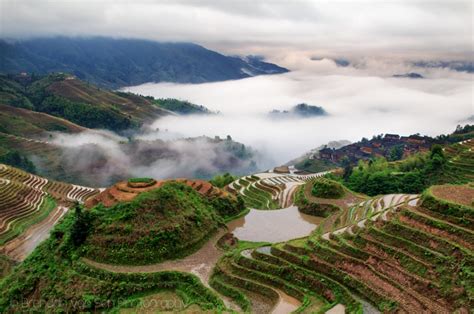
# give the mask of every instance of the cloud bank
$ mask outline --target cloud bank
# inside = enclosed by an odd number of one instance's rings
[[[153,133],[144,132],[130,140],[111,132],[99,130],[90,130],[77,134],[55,133],[50,141],[61,150],[57,162],[63,169],[68,169],[67,176],[73,178],[75,183],[93,186],[106,186],[131,177],[152,177],[158,179],[186,177],[187,178],[209,178],[216,174],[230,171],[237,174],[246,174],[256,171],[259,156],[249,148],[243,148],[241,144],[225,140],[219,140],[203,137],[197,137],[190,139],[181,138],[173,140],[162,140],[158,138],[163,134],[166,138],[166,132],[153,130]],[[50,165],[36,161],[40,169],[49,169]]]
[[[420,133],[433,136],[452,132],[458,123],[466,119],[474,113],[473,98],[473,83],[471,74],[453,72],[444,70],[423,72],[427,79],[394,78],[390,76],[374,76],[371,69],[361,70],[350,67],[344,68],[337,67],[333,61],[324,59],[320,61],[310,61],[315,64],[306,71],[296,71],[281,75],[263,76],[236,81],[200,84],[199,85],[163,83],[157,84],[146,84],[126,89],[136,93],[158,97],[171,97],[187,100],[221,112],[221,115],[192,117],[166,117],[156,121],[152,127],[166,129],[177,138],[195,135],[222,136],[230,135],[236,140],[259,150],[276,164],[282,164],[315,147],[333,140],[345,140],[355,141],[378,134],[385,133],[413,134]],[[304,119],[300,120],[288,119],[279,120],[269,119],[267,113],[273,109],[284,110],[303,102],[312,105],[322,106],[330,116]],[[387,74],[404,69],[387,67]]]
[[[226,53],[249,54],[263,54],[274,61],[295,53],[331,55],[370,56],[379,55],[392,57],[397,55],[427,58],[472,58],[473,12],[473,2],[468,0],[444,1],[409,0],[387,1],[317,1],[213,1],[207,0],[153,1],[71,0],[65,1],[43,0],[1,0],[1,36],[15,38],[56,35],[77,36],[106,36],[140,38],[164,41],[192,41]]]

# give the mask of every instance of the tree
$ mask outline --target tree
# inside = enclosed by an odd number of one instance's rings
[[[71,231],[71,239],[74,246],[77,247],[84,243],[86,239],[90,229],[90,216],[82,211],[82,206],[77,203],[74,205],[75,215],[75,219]]]
[[[442,146],[437,144],[432,146],[430,154],[430,158],[433,159],[437,154],[440,158],[444,159],[446,159],[445,158]]]
[[[404,151],[403,152],[403,147],[402,145],[398,145],[393,147],[392,147],[389,153],[389,160],[392,161],[396,161],[402,159]]]
[[[347,156],[344,156],[341,160],[341,164],[343,167],[344,171],[343,176],[344,180],[346,180],[346,182],[351,175],[353,171],[353,166]]]

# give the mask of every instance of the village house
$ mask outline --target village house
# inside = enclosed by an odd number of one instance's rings
[[[400,136],[396,134],[385,134],[384,139],[385,140],[393,141],[397,141],[400,140]]]

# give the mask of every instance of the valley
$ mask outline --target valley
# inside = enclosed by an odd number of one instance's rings
[[[470,0],[442,1],[315,1],[213,1],[0,0],[0,313],[209,314],[474,314],[474,119],[473,4]]]
[[[7,201],[9,195],[26,195],[15,199],[12,221],[5,229],[5,238],[1,251],[5,271],[11,274],[0,282],[0,306],[6,310],[21,310],[22,302],[12,305],[11,299],[24,300],[30,309],[42,310],[51,300],[45,293],[65,301],[61,308],[73,311],[92,309],[120,311],[139,310],[149,300],[174,292],[177,302],[167,305],[178,311],[224,310],[264,313],[286,313],[293,310],[302,313],[336,313],[343,311],[351,313],[408,312],[465,312],[472,306],[470,269],[473,264],[473,203],[474,188],[471,183],[459,185],[436,185],[420,194],[390,194],[371,197],[352,191],[333,179],[340,170],[311,174],[299,173],[292,168],[283,167],[238,178],[220,189],[203,180],[134,178],[100,190],[48,180],[2,164],[0,173],[3,184],[11,185],[2,196]],[[464,161],[472,160],[473,140],[453,144],[457,149],[468,148]],[[38,303],[20,291],[37,291],[43,301]],[[41,202],[48,199],[53,202],[53,209],[41,208]],[[77,283],[75,292],[61,285],[70,281]],[[473,165],[464,163],[462,173],[469,173]],[[81,211],[76,203],[86,203]],[[19,291],[16,287],[21,282],[24,287]],[[18,230],[9,237],[9,230]],[[62,280],[52,280],[59,274]],[[44,235],[51,229],[49,239]]]
[[[220,119],[221,114],[187,101],[146,96],[103,89],[66,74],[52,74],[45,76],[2,76],[0,147],[0,312],[49,311],[51,304],[66,312],[141,312],[151,308],[182,312],[331,313],[434,312],[465,312],[472,307],[473,227],[473,126],[458,127],[454,133],[435,137],[385,135],[351,144],[343,142],[335,150],[323,147],[305,155],[296,162],[261,171],[262,152],[233,140],[231,136],[196,136],[187,138],[161,127],[165,119]],[[321,115],[325,109],[302,104],[302,108]],[[273,123],[289,123],[291,117]]]

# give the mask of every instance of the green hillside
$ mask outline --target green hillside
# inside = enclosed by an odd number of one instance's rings
[[[67,74],[52,74],[45,76],[13,75],[0,76],[0,103],[16,107],[20,107],[48,114],[65,119],[82,126],[90,128],[99,128],[119,131],[131,128],[135,128],[146,122],[150,122],[162,116],[169,114],[169,112],[155,105],[151,101],[144,97],[127,93],[115,92],[100,88]]]
[[[447,183],[460,184],[471,182],[474,180],[474,154],[472,150],[474,143],[474,139],[469,139],[461,142],[445,146],[434,145],[430,152],[418,154],[396,162],[388,162],[383,158],[376,159],[368,162],[360,162],[358,166],[353,169],[345,170],[343,181],[347,186],[355,191],[371,195],[394,193],[419,193],[429,186],[436,184],[443,184]]]
[[[277,65],[263,61],[261,57],[251,56],[244,58],[232,56],[226,56],[198,45],[190,43],[159,42],[139,39],[124,39],[101,37],[51,37],[19,40],[0,40],[0,51],[2,58],[0,65],[0,73],[18,73],[22,72],[46,74],[54,72],[64,72],[71,73],[82,79],[107,88],[118,88],[152,82],[198,83],[239,79],[257,75],[280,73],[288,72],[288,70]]]
[[[78,312],[101,311],[132,304],[137,299],[145,295],[152,295],[172,290],[178,294],[183,301],[185,307],[193,310],[220,309],[225,308],[223,302],[200,282],[198,278],[190,274],[172,271],[143,274],[118,274],[96,269],[84,263],[78,258],[80,250],[76,243],[77,236],[78,216],[71,211],[54,229],[50,238],[44,242],[21,264],[14,269],[13,273],[0,282],[0,312],[20,312],[29,311],[44,312],[50,310],[50,304],[54,304],[55,311]]]
[[[224,218],[219,215],[218,209],[214,206],[215,202],[210,202],[192,188],[180,183],[165,183],[162,187],[148,192],[142,193],[128,203],[120,203],[110,208],[98,206],[91,210],[95,217],[91,221],[91,232],[88,236],[83,249],[84,255],[90,259],[111,264],[132,264],[141,265],[159,262],[165,259],[180,257],[188,254],[200,246],[212,235]],[[237,208],[238,204],[235,199],[230,205]]]

